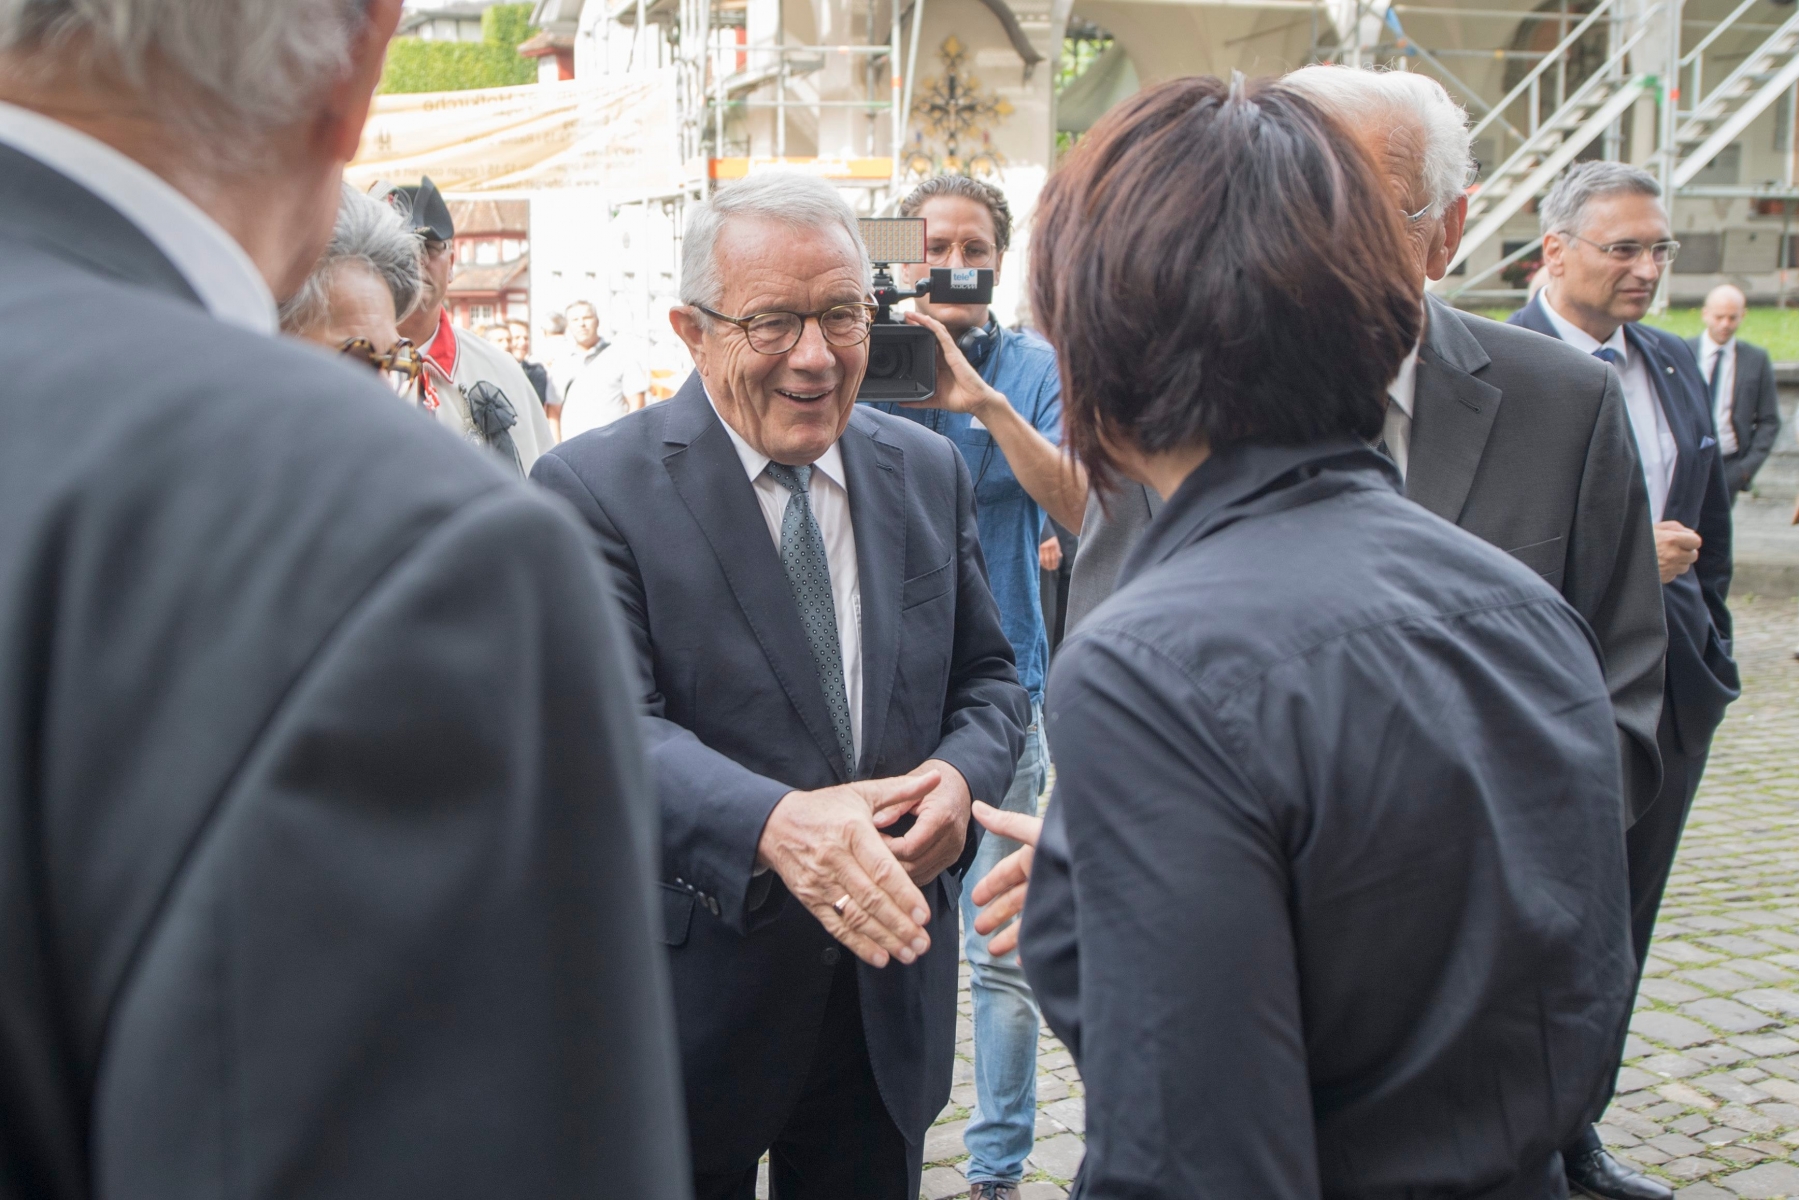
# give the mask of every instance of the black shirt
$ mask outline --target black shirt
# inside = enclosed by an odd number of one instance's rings
[[[1595,644],[1576,612],[1528,567],[1402,498],[1392,465],[1355,442],[1308,448],[1243,448],[1209,458],[1169,500],[1124,568],[1122,588],[1063,643],[1045,705],[1058,779],[1024,921],[1023,962],[1049,1023],[1074,1053],[1087,1090],[1087,1156],[1077,1196],[1114,1198],[1543,1197],[1563,1195],[1556,1150],[1597,1113],[1632,990],[1618,743]]]

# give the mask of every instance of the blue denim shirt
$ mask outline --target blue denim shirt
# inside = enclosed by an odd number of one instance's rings
[[[1014,649],[1020,681],[1035,702],[1041,702],[1048,660],[1047,634],[1041,606],[1039,546],[1044,514],[1040,506],[1027,494],[989,432],[968,414],[886,403],[875,405],[883,411],[908,418],[944,434],[959,446],[976,485],[977,526],[992,590],[1005,632]],[[999,342],[981,368],[982,378],[1007,398],[1013,408],[1052,443],[1061,444],[1061,387],[1053,348],[1038,335],[1000,328]]]

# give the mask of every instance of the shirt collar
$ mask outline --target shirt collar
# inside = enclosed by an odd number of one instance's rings
[[[431,339],[420,351],[421,355],[438,368],[447,379],[453,377],[459,355],[459,346],[446,309],[441,309],[439,321]]]
[[[22,107],[0,102],[0,140],[50,167],[98,197],[136,226],[178,270],[214,319],[264,334],[274,334],[278,327],[276,305],[267,285],[242,247],[192,201],[151,170],[103,142],[62,123]]]
[[[707,389],[705,393],[708,401],[730,439],[748,478],[753,484],[763,473],[771,459],[751,446],[718,411],[718,407]],[[815,461],[810,465],[847,493],[847,484],[840,447],[836,441]]]
[[[1628,364],[1630,353],[1623,325],[1619,326],[1607,341],[1601,343],[1583,330],[1564,319],[1555,309],[1549,301],[1547,289],[1538,292],[1538,299],[1546,315],[1562,339],[1584,353],[1591,354],[1603,346],[1617,352],[1617,366],[1621,369]]]
[[[1390,383],[1387,390],[1391,402],[1397,405],[1409,418],[1413,416],[1413,411],[1419,351],[1419,346],[1415,346],[1401,363],[1394,378]]]
[[[1703,349],[1708,357],[1712,356],[1732,348],[1738,338],[1734,335],[1720,346],[1712,340],[1710,333],[1706,331],[1701,336]]]

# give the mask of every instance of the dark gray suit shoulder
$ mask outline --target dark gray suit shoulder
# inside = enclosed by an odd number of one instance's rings
[[[1455,310],[1456,317],[1492,360],[1488,368],[1516,376],[1525,375],[1563,392],[1586,397],[1596,407],[1605,390],[1608,369],[1605,363],[1563,342],[1520,326],[1496,321],[1463,310]],[[1511,386],[1506,386],[1507,403],[1514,402]]]

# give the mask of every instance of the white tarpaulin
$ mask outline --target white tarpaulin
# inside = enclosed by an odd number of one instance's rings
[[[376,96],[357,157],[345,173],[352,185],[365,188],[380,178],[396,184],[414,184],[428,174],[443,192],[462,196],[572,188],[599,188],[616,200],[664,194],[678,188],[681,174],[674,100],[677,85],[672,69],[628,75],[593,84],[578,80],[492,89]]]

